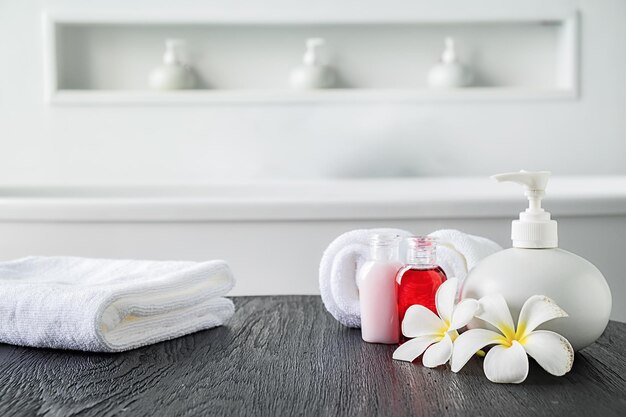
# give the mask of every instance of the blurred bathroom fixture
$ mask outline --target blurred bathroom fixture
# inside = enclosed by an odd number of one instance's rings
[[[320,57],[320,50],[326,43],[324,39],[315,37],[306,39],[306,50],[303,56],[303,60],[302,64],[293,70],[290,77],[290,84],[294,89],[303,90],[333,88],[335,81],[335,74],[333,68],[323,63]]]
[[[165,51],[163,55],[163,63],[152,70],[149,76],[149,85],[152,89],[159,90],[172,90],[191,89],[196,86],[196,78],[190,66],[185,63],[184,57],[186,48],[186,44],[185,40],[179,39],[167,39],[165,42]]]
[[[473,77],[470,70],[458,60],[456,53],[455,42],[452,37],[447,37],[444,42],[445,46],[439,62],[429,71],[428,80],[429,86],[435,88],[460,88],[470,86]]]

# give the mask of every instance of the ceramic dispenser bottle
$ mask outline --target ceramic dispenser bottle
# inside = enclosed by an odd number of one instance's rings
[[[370,240],[370,259],[359,270],[358,281],[361,315],[361,329],[363,341],[374,343],[396,344],[399,340],[399,328],[396,304],[395,279],[396,274],[402,265],[398,259],[399,236],[387,234],[376,234]]]
[[[335,82],[335,74],[333,68],[323,63],[320,55],[320,51],[324,46],[326,42],[323,38],[310,38],[306,40],[306,50],[303,56],[302,64],[294,69],[291,73],[290,78],[290,83],[293,89],[300,90],[306,90],[332,88]]]
[[[162,64],[151,71],[148,81],[151,88],[157,90],[172,90],[191,89],[196,86],[196,78],[193,71],[190,66],[185,63],[183,57],[186,46],[185,40],[180,39],[167,39],[165,43],[165,50]]]
[[[449,89],[466,87],[470,86],[473,77],[471,71],[459,61],[456,51],[455,42],[453,38],[449,37],[444,40],[445,47],[439,62],[429,71],[428,78],[428,83],[430,87],[440,89]]]
[[[530,205],[512,224],[513,247],[485,258],[470,273],[463,284],[462,296],[478,299],[489,294],[502,294],[507,301],[515,323],[524,302],[532,295],[544,295],[552,299],[568,313],[569,317],[548,322],[538,328],[555,331],[567,339],[576,351],[591,344],[602,334],[608,323],[612,302],[611,293],[605,278],[593,264],[579,256],[558,248],[557,222],[540,206],[550,174],[546,171],[534,172],[521,171],[493,176],[498,182],[509,181],[522,185]],[[468,326],[475,327],[475,321]]]

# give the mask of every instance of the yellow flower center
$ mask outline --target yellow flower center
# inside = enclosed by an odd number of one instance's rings
[[[525,337],[526,323],[519,323],[518,326],[517,331],[513,328],[504,324],[500,323],[499,328],[504,334],[498,339],[498,343],[508,347],[512,347],[513,341],[517,341],[523,345],[525,341]]]
[[[445,337],[446,333],[448,333],[453,343],[455,340],[459,335],[458,331],[454,330],[450,331],[450,322],[447,320],[443,320],[444,324],[444,325],[439,329],[437,334],[442,338]]]

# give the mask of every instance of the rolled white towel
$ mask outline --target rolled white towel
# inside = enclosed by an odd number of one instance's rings
[[[410,232],[399,229],[360,229],[346,232],[335,239],[324,252],[320,264],[319,279],[321,298],[327,310],[342,324],[349,327],[360,327],[360,312],[359,295],[356,276],[359,269],[369,256],[369,239],[373,234],[382,233],[397,234],[402,237],[411,236]],[[440,230],[430,234],[438,239],[439,245],[437,253],[438,263],[449,278],[458,277],[461,284],[470,270],[483,258],[502,249],[497,243],[485,238],[466,234],[457,230]]]
[[[29,257],[7,262],[0,262],[0,342],[28,346],[107,352],[124,351],[221,325],[234,314],[233,302],[223,297],[234,285],[234,279],[229,267],[224,261],[194,262],[90,259],[71,257]]]
[[[404,230],[380,228],[381,229],[358,229],[344,233],[335,239],[324,252],[321,260],[319,274],[319,281],[321,297],[326,309],[342,324],[349,327],[360,327],[360,315],[359,296],[356,277],[357,272],[361,265],[366,262],[369,255],[369,240],[372,235],[377,233],[394,234],[401,236],[410,236],[410,232]]]
[[[500,245],[486,238],[464,233],[458,230],[450,229],[443,229],[432,233],[428,235],[437,238],[437,262],[442,268],[448,278],[458,278],[459,282],[459,293],[465,279],[470,270],[479,262],[484,258],[503,249]]]

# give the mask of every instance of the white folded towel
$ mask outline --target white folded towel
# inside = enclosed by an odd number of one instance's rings
[[[124,351],[221,325],[234,314],[233,302],[223,297],[235,284],[229,266],[223,261],[201,262],[116,260],[65,257],[28,257],[8,262],[0,262],[0,342],[28,346],[108,352]]]
[[[369,239],[373,234],[382,233],[397,234],[402,237],[411,236],[410,232],[399,229],[359,229],[344,233],[334,240],[324,252],[320,264],[319,279],[321,298],[327,310],[342,324],[349,327],[360,327],[360,314],[359,295],[356,277],[358,270],[367,259],[369,255]],[[438,264],[442,267],[448,278],[456,277],[462,283],[468,273],[481,259],[502,249],[497,243],[485,238],[466,234],[457,230],[439,230],[430,235],[439,238],[437,254]]]

